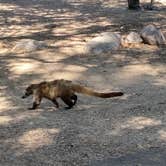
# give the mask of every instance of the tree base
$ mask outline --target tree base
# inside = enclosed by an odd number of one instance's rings
[[[128,0],[128,9],[133,10],[139,10],[140,9],[139,0]]]

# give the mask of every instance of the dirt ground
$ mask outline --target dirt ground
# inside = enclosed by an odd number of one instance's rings
[[[152,23],[166,32],[166,7],[160,3],[156,3],[157,10],[147,11],[127,11],[127,2],[123,0],[95,0],[91,1],[85,0],[4,0],[0,0],[0,166],[111,166],[138,166],[142,165],[147,166],[165,166],[166,160],[166,58],[166,49],[152,46],[142,45],[136,48],[122,48],[118,51],[102,55],[89,55],[84,52],[84,46],[91,38],[102,32],[110,31],[122,34],[126,34],[131,31],[139,32],[143,26]],[[58,79],[63,78],[72,80],[83,84],[102,92],[109,91],[122,90],[125,94],[124,96],[112,99],[102,99],[80,95],[79,96],[78,104],[71,110],[64,110],[64,104],[60,101],[60,109],[56,109],[52,103],[46,100],[43,101],[39,109],[32,111],[26,109],[32,104],[32,98],[23,101],[21,97],[25,88],[28,84],[46,80]],[[11,48],[21,39],[34,39],[43,41],[48,44],[48,47],[29,53],[21,53],[13,52]]]

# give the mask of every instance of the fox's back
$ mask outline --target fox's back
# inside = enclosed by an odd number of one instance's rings
[[[72,81],[65,80],[61,79],[62,80],[55,80],[53,81],[40,83],[40,84],[39,88],[44,97],[52,99],[58,97],[60,97],[73,92],[72,87]]]

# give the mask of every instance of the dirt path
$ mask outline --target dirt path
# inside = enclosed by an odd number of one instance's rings
[[[165,157],[166,153],[166,76],[166,48],[146,47],[126,49],[122,49],[116,52],[104,55],[85,55],[83,49],[86,42],[91,38],[101,32],[110,31],[118,31],[122,34],[132,31],[138,31],[145,25],[149,23],[154,23],[165,32],[166,30],[166,10],[160,7],[158,11],[148,11],[138,12],[126,10],[126,5],[125,1],[99,1],[95,0],[90,2],[86,1],[36,0],[23,1],[19,0],[0,0],[0,104],[0,165],[7,166],[72,166],[76,165],[80,166],[85,165],[99,166],[118,165],[132,166],[137,165],[153,165],[165,166],[166,161]],[[106,100],[79,95],[79,100],[77,105],[73,109],[68,111],[64,110],[64,105],[61,101],[61,108],[57,110],[51,103],[45,100],[37,111],[30,111],[26,109],[32,102],[31,98],[23,102],[20,98],[26,85],[33,82],[37,82],[43,80],[53,80],[51,79],[63,78],[80,82],[100,91],[121,90],[125,92],[124,96],[119,98]],[[25,38],[36,39],[48,43],[50,47],[30,53],[19,54],[11,51],[11,47],[18,41]]]

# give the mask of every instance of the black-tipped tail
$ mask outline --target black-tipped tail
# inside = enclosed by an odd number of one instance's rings
[[[113,92],[109,93],[98,93],[98,97],[104,98],[108,98],[121,96],[125,93],[122,92]]]

